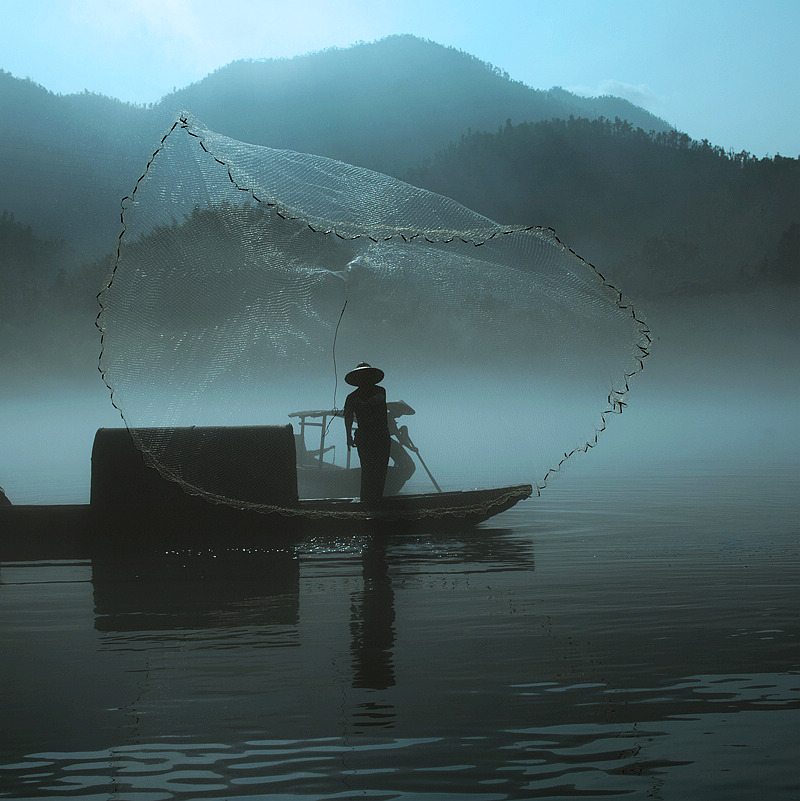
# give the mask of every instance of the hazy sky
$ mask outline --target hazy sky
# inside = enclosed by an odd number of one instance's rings
[[[507,71],[512,77],[540,90],[557,85],[585,94],[618,94],[650,110],[693,137],[758,155],[800,156],[800,0],[548,0],[497,0],[481,2],[474,0],[216,0],[1,0],[0,68],[64,94],[86,89],[132,102],[149,103],[235,59],[289,57],[332,46],[344,46],[407,32],[464,50]]]

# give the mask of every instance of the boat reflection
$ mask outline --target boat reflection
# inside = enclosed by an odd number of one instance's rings
[[[95,630],[107,632],[122,632],[272,624],[297,627],[299,617],[299,561],[292,547],[272,550],[244,549],[192,551],[188,550],[172,551],[137,559],[113,559],[96,557],[91,561],[95,608]]]

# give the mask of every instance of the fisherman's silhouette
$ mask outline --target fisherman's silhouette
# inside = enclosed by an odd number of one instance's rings
[[[372,505],[379,503],[383,497],[391,446],[385,389],[377,384],[384,378],[384,372],[363,362],[345,376],[345,382],[357,388],[346,397],[343,414],[346,428],[348,448],[357,447],[361,468],[361,489],[360,496],[362,503]],[[358,427],[354,436],[352,426],[355,417]]]

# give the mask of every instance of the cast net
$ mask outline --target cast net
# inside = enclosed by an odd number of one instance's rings
[[[362,360],[383,369],[388,401],[406,401],[396,425],[407,425],[405,478],[389,492],[417,493],[455,490],[531,483],[536,493],[572,454],[592,448],[611,414],[622,411],[630,377],[641,369],[651,341],[646,324],[596,270],[559,241],[550,229],[501,226],[449,199],[377,173],[326,158],[241,143],[213,132],[183,114],[164,138],[131,195],[123,201],[123,228],[115,266],[100,296],[101,371],[126,424],[149,464],[191,493],[241,507],[295,513],[296,505],[229,488],[219,493],[212,459],[205,474],[203,450],[169,433],[178,427],[234,427],[292,423],[298,445],[299,497],[352,495],[345,483],[359,465],[354,450],[348,467],[343,421],[332,414],[344,404],[343,374]],[[238,469],[257,475],[271,470],[267,454]],[[314,484],[309,466],[332,481]],[[298,412],[327,412],[323,415],[288,415]]]

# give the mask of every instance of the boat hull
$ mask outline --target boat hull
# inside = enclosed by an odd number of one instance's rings
[[[257,546],[282,538],[295,538],[327,532],[347,533],[431,531],[474,526],[508,509],[531,495],[530,484],[468,491],[395,496],[385,499],[378,507],[368,507],[351,498],[301,500],[289,507],[280,508],[242,509],[210,503],[198,497],[186,496],[183,503],[112,507],[87,505],[11,506],[0,508],[0,559],[86,558],[100,551],[122,552],[132,548],[205,548]]]
[[[298,511],[305,519],[321,521],[327,518],[342,520],[356,519],[369,521],[435,524],[477,524],[510,508],[533,493],[531,485],[516,485],[507,487],[436,493],[397,495],[384,498],[380,505],[369,507],[352,498],[301,500],[298,504]]]

